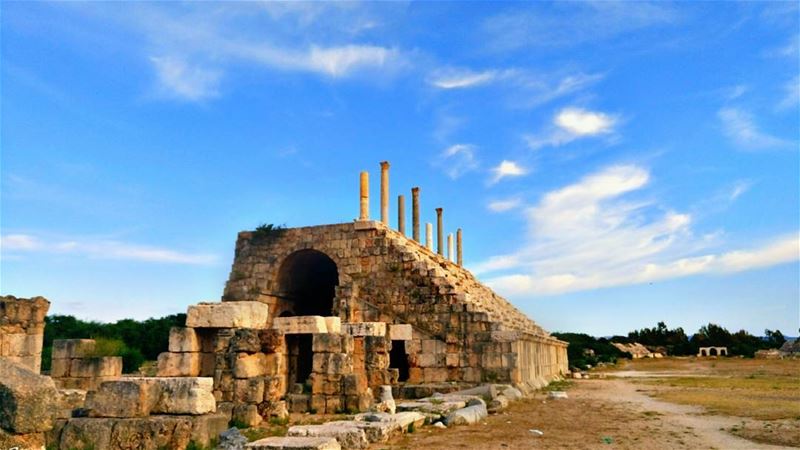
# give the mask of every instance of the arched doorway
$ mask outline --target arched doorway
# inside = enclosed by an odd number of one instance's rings
[[[286,304],[286,308],[281,315],[291,315],[296,316],[311,315],[330,316],[334,315],[334,307],[335,289],[338,284],[338,270],[334,261],[324,253],[315,250],[308,249],[295,252],[288,256],[281,265],[278,275],[278,295]]]
[[[713,347],[709,349],[709,356],[717,356],[718,353],[716,348]]]

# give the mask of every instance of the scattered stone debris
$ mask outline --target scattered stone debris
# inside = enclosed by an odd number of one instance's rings
[[[544,434],[543,432],[537,429],[530,429],[529,431],[533,434],[537,436],[543,436]]]
[[[567,399],[568,397],[567,393],[564,391],[550,391],[548,394],[548,398],[553,399]]]
[[[244,448],[255,450],[339,450],[342,448],[336,439],[328,437],[270,437],[247,444]]]
[[[623,344],[625,343],[612,343],[612,345],[621,351],[625,353],[629,353],[633,359],[646,358],[662,358],[666,354],[661,351],[652,351],[643,345],[639,343]]]
[[[243,450],[248,443],[248,439],[235,427],[232,427],[219,434],[219,440],[215,450]]]

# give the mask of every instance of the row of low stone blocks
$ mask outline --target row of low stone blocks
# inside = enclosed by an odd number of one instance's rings
[[[94,357],[96,342],[92,339],[65,339],[63,340],[54,340],[53,344],[50,374],[57,386],[64,389],[74,389],[91,390],[95,389],[103,382],[120,378],[122,374],[123,362],[121,357],[115,356]]]

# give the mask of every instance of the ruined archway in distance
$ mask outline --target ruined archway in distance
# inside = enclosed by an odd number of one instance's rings
[[[278,279],[279,297],[291,306],[283,312],[292,311],[293,315],[302,316],[309,315],[332,316],[336,286],[338,285],[338,270],[335,262],[325,254],[316,250],[307,249],[292,253],[284,260],[279,270]]]

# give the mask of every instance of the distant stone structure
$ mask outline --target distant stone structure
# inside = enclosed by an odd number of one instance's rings
[[[2,296],[0,300],[0,364],[3,360],[18,363],[39,374],[41,367],[41,356],[45,323],[44,320],[51,303],[43,297],[35,297],[28,299],[11,296]]]
[[[643,345],[639,343],[624,344],[622,343],[612,343],[612,345],[621,351],[630,354],[633,359],[648,358],[661,358],[665,356],[665,353],[660,351],[652,351]]]
[[[728,351],[727,347],[716,347],[710,346],[708,347],[700,347],[698,351],[698,357],[721,356],[728,356]]]

